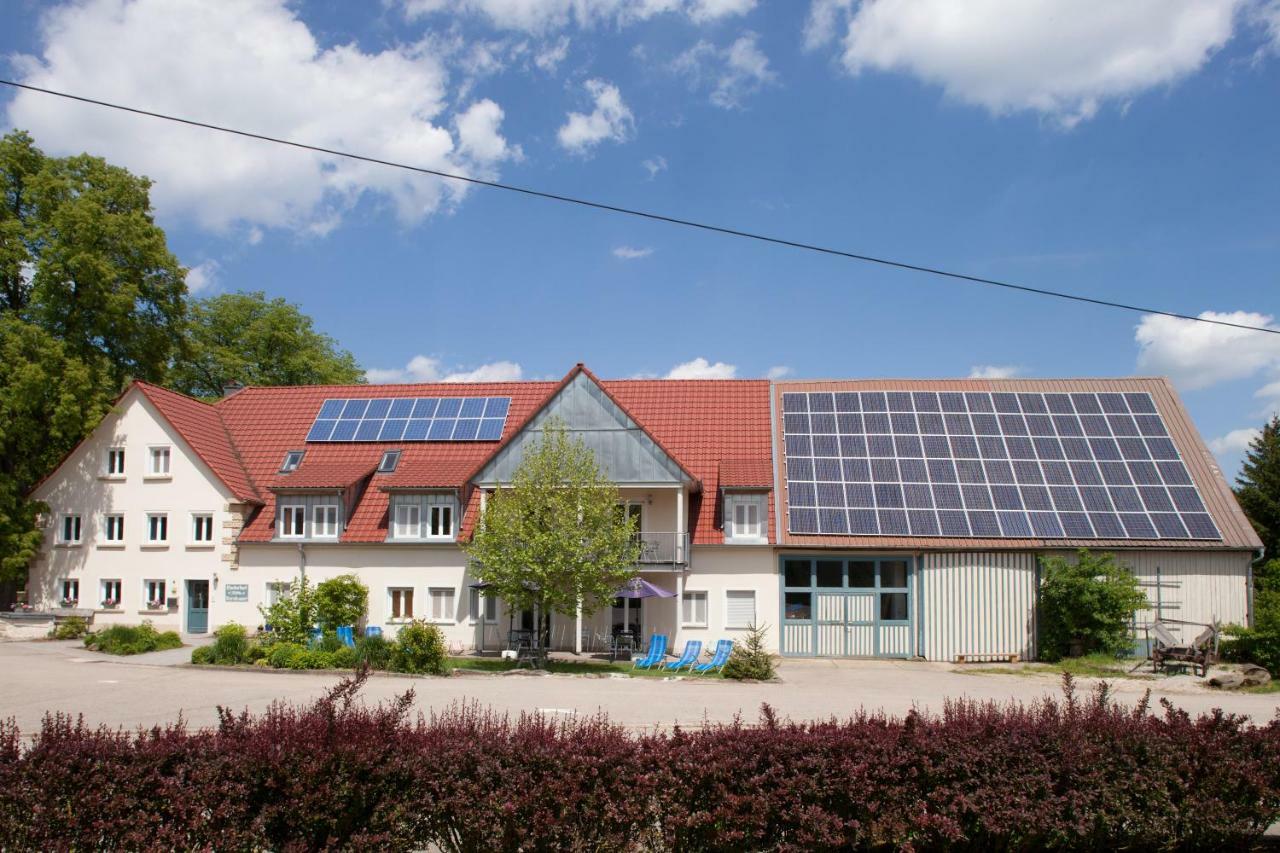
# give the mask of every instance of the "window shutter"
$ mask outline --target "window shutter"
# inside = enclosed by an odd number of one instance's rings
[[[727,627],[738,628],[746,627],[755,624],[755,591],[727,591],[727,602],[726,623]]]

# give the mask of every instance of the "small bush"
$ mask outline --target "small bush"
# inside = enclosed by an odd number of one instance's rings
[[[272,645],[267,659],[270,666],[274,668],[294,668],[291,664],[293,658],[308,650],[299,644],[284,642],[279,642]]]
[[[179,635],[175,631],[157,632],[150,622],[145,622],[139,626],[113,625],[96,632],[87,633],[84,638],[85,648],[111,654],[122,655],[131,655],[176,648],[180,648],[183,644]]]
[[[63,640],[80,639],[88,633],[88,622],[84,617],[76,616],[70,616],[58,620],[50,634],[50,639]]]
[[[1060,557],[1044,558],[1040,597],[1040,657],[1049,662],[1090,653],[1120,654],[1132,650],[1130,627],[1134,612],[1150,607],[1132,572],[1117,562],[1113,554],[1092,552],[1080,548],[1074,561]]]
[[[209,662],[222,665],[233,665],[247,662],[249,645],[246,629],[242,626],[235,623],[227,623],[215,631],[215,638],[210,647],[212,651]]]
[[[398,672],[442,675],[447,674],[446,662],[447,652],[443,634],[437,626],[420,621],[415,621],[405,625],[401,628],[396,640],[391,658],[391,669]]]
[[[723,669],[723,677],[741,680],[770,680],[776,676],[776,657],[768,652],[766,644],[766,626],[752,626],[742,641],[735,643],[733,650]]]
[[[357,657],[355,649],[344,645],[336,651],[332,653],[333,667],[341,669],[354,669],[357,665]]]
[[[356,666],[367,666],[375,670],[386,670],[390,668],[395,644],[381,635],[357,638],[354,650]]]
[[[1267,588],[1256,592],[1254,600],[1254,626],[1250,628],[1238,625],[1229,625],[1223,630],[1227,640],[1222,645],[1223,656],[1230,660],[1245,663],[1253,663],[1265,668],[1274,674],[1280,675],[1280,589]]]
[[[216,663],[214,659],[214,652],[212,646],[200,646],[193,649],[191,657],[191,663],[198,665],[208,665]]]
[[[302,645],[307,643],[316,617],[315,594],[304,575],[293,582],[287,594],[283,595],[269,607],[260,605],[259,610],[265,623],[270,629],[270,634],[275,640]]]
[[[255,663],[265,660],[269,652],[269,647],[260,642],[256,642],[249,645],[246,657],[246,662]]]
[[[343,643],[338,638],[335,632],[331,630],[323,632],[319,640],[312,647],[323,651],[332,653],[343,647]]]
[[[325,631],[333,631],[342,626],[358,626],[366,614],[369,594],[368,589],[354,574],[345,574],[321,582],[315,587],[314,600],[317,621]]]

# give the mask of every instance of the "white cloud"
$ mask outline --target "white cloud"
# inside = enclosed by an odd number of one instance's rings
[[[573,112],[569,113],[564,124],[559,130],[557,136],[561,146],[574,153],[584,153],[604,141],[622,142],[629,138],[634,128],[634,117],[623,100],[619,89],[614,85],[599,79],[587,80],[584,85],[594,104],[594,110],[588,114]]]
[[[754,8],[757,0],[400,0],[405,16],[411,20],[437,13],[480,15],[498,28],[536,33],[542,33],[575,25],[585,28],[604,26],[619,28],[667,14],[683,15],[695,23],[705,23],[745,14]]]
[[[907,73],[944,89],[948,95],[1001,115],[1025,109],[1048,115],[1067,127],[1093,116],[1104,101],[1124,102],[1153,87],[1171,84],[1201,68],[1231,37],[1242,12],[1261,0],[1122,0],[969,0],[961,6],[952,0],[814,0],[805,30],[805,44],[812,49],[838,40],[842,65],[852,75],[867,70]]]
[[[524,157],[519,145],[510,145],[499,131],[504,115],[502,108],[492,100],[484,99],[472,104],[463,112],[455,117],[454,122],[458,136],[458,149],[461,154],[478,163],[496,164],[509,159],[519,161]]]
[[[484,173],[495,165],[484,153],[507,150],[493,144],[460,150],[449,128],[445,71],[427,41],[368,54],[353,43],[323,48],[287,0],[88,0],[49,9],[40,20],[40,56],[18,56],[12,62],[24,82],[297,140],[451,172]],[[264,143],[65,101],[32,92],[18,92],[8,107],[7,124],[29,129],[41,147],[56,155],[90,150],[155,180],[151,196],[162,215],[185,217],[210,230],[250,229],[283,228],[306,234],[327,234],[363,195],[389,201],[403,223],[412,223],[466,195],[466,185],[393,169]]]
[[[706,358],[698,357],[690,361],[676,365],[666,375],[666,379],[734,379],[737,371],[737,366],[721,362],[709,363]]]
[[[765,378],[772,380],[779,380],[789,376],[794,373],[793,369],[788,366],[780,365],[771,367],[766,371]]]
[[[664,156],[658,155],[642,161],[641,165],[648,173],[648,179],[653,180],[660,172],[665,171],[668,167],[668,163]]]
[[[185,280],[189,294],[197,295],[216,286],[219,277],[220,265],[216,260],[209,259],[188,269]]]
[[[445,382],[445,383],[519,381],[523,374],[521,366],[517,363],[504,360],[481,365],[472,369],[446,368],[440,359],[423,355],[416,355],[403,368],[373,369],[366,371],[366,379],[373,384]]]
[[[1135,339],[1139,346],[1137,365],[1140,372],[1169,376],[1181,389],[1190,390],[1204,388],[1226,381],[1245,378],[1280,365],[1280,336],[1159,315],[1144,315],[1136,328]],[[1272,316],[1252,312],[1238,311],[1222,313],[1207,310],[1198,317],[1256,326],[1275,328]]]
[[[777,76],[769,67],[768,59],[759,48],[757,33],[746,32],[726,48],[720,49],[703,39],[678,56],[670,65],[674,71],[689,78],[695,88],[706,87],[710,89],[710,99],[713,104],[726,109],[740,107],[743,101],[765,86],[776,82]]]
[[[1225,435],[1210,440],[1207,444],[1213,453],[1220,456],[1238,454],[1243,453],[1260,433],[1259,428],[1241,428],[1229,432]]]
[[[631,260],[644,258],[652,255],[654,250],[648,247],[642,248],[638,248],[624,245],[616,247],[612,250],[612,254],[617,258],[624,260]]]
[[[569,36],[562,36],[553,44],[544,47],[535,54],[534,63],[539,69],[549,74],[554,74],[560,65],[567,56],[571,42]]]
[[[1276,381],[1268,384],[1256,391],[1254,396],[1261,399],[1273,401],[1280,406],[1280,381]]]
[[[1011,378],[1019,375],[1024,371],[1021,367],[1013,365],[976,365],[971,368],[968,378],[975,379],[1002,379]]]

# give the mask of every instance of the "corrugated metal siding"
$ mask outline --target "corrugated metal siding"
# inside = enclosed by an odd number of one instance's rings
[[[893,656],[906,657],[911,655],[911,625],[882,625],[880,629],[880,641],[879,656]]]
[[[1153,606],[1157,603],[1157,574],[1162,583],[1159,593],[1164,604],[1163,614],[1166,618],[1207,624],[1214,622],[1246,624],[1248,620],[1248,587],[1252,552],[1216,552],[1192,553],[1169,551],[1136,551],[1132,552],[1116,552],[1117,559],[1135,573]],[[1170,628],[1182,640],[1189,641],[1202,630],[1196,627],[1171,624]],[[1154,608],[1136,615],[1140,625],[1154,618]],[[1056,552],[1060,556],[1071,556],[1071,552]]]
[[[788,655],[806,656],[814,654],[813,645],[813,627],[807,623],[802,625],[788,624],[783,625],[784,638],[783,647]]]
[[[924,554],[921,589],[923,620],[924,656],[929,660],[952,661],[959,655],[1017,655],[1023,659],[1033,659],[1035,651],[1036,557],[1033,552],[934,553]]]

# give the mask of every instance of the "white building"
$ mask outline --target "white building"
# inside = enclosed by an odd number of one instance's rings
[[[133,384],[102,423],[32,494],[48,505],[45,546],[30,571],[29,599],[39,607],[92,609],[95,623],[142,621],[197,634],[230,621],[257,627],[260,608],[303,571],[312,582],[354,571],[370,589],[368,622],[391,631],[414,617],[436,622],[456,649],[501,646],[512,614],[473,586],[463,549],[487,492],[508,483],[526,445],[552,415],[585,441],[639,523],[644,553],[635,571],[676,598],[634,601],[582,618],[551,617],[550,638],[560,648],[598,645],[624,624],[670,636],[673,648],[690,639],[737,638],[751,624],[767,625],[774,646],[789,656],[1034,656],[1038,556],[1085,546],[1113,551],[1138,573],[1160,615],[1190,621],[1249,621],[1250,566],[1260,544],[1169,384],[1160,379],[777,382],[750,380],[599,380],[579,364],[560,383],[534,382],[243,389],[211,405],[142,383]]]

